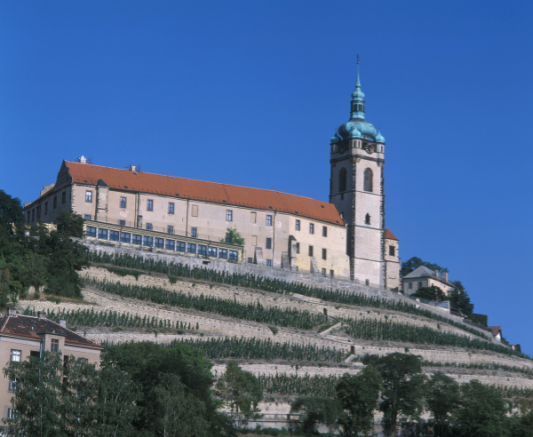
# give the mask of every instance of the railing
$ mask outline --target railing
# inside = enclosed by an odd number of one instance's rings
[[[93,241],[110,246],[132,248],[139,250],[160,253],[181,255],[239,263],[243,263],[244,246],[222,242],[218,242],[196,238],[176,235],[167,233],[89,220],[84,220],[84,238],[89,241]]]

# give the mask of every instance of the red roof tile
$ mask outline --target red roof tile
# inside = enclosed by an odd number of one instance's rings
[[[313,219],[338,225],[345,225],[334,205],[329,203],[295,195],[275,191],[209,182],[128,170],[79,163],[65,162],[68,168],[74,183],[96,185],[100,179],[111,188],[117,190],[159,194],[173,197],[211,202],[244,207],[290,213]]]
[[[399,241],[399,239],[388,229],[386,229],[385,232],[385,239],[390,239]]]

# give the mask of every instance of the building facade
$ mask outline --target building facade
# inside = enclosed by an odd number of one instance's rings
[[[117,241],[122,244],[173,252],[183,255],[215,257],[230,261],[264,265],[269,267],[311,272],[327,276],[354,279],[374,287],[395,289],[399,287],[399,258],[397,237],[387,238],[385,224],[384,179],[384,138],[365,118],[364,98],[358,73],[356,87],[352,96],[350,120],[340,126],[330,143],[331,178],[329,203],[280,192],[145,173],[132,166],[127,170],[91,165],[83,157],[76,162],[63,161],[55,183],[45,186],[37,200],[25,205],[26,222],[55,223],[61,210],[71,211],[83,216],[87,222],[89,238]],[[242,247],[226,241],[229,229],[234,229],[245,239]]]

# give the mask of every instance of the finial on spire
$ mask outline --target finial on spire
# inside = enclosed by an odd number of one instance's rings
[[[357,73],[356,88],[361,86],[360,82],[359,69],[359,65],[360,63],[359,58],[359,54],[357,54]]]

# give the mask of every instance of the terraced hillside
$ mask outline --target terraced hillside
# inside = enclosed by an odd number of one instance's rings
[[[361,367],[361,358],[367,354],[410,353],[422,356],[425,373],[442,371],[461,382],[477,379],[484,383],[499,385],[507,393],[533,397],[533,360],[494,342],[488,332],[413,305],[393,303],[345,293],[323,293],[306,287],[294,292],[290,284],[274,287],[255,279],[239,280],[243,285],[235,284],[236,280],[225,275],[198,280],[188,273],[182,276],[94,263],[80,273],[84,281],[83,302],[19,301],[18,310],[30,313],[45,311],[52,318],[64,318],[70,327],[98,342],[152,341],[160,343],[185,342],[203,350],[214,363],[213,371],[215,375],[223,374],[225,361],[237,360],[245,370],[249,370],[260,377],[267,401],[260,407],[266,412],[283,414],[288,412],[288,401],[298,395],[322,395],[331,393],[338,377],[345,373],[357,373]]]

